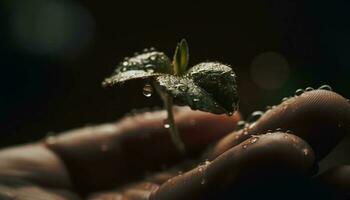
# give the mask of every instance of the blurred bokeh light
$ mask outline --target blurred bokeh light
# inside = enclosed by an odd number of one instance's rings
[[[285,84],[289,77],[290,72],[288,62],[284,56],[278,53],[274,52],[267,52],[259,55],[254,58],[251,65],[251,75],[254,82],[261,88],[267,90],[273,90],[280,89]]]
[[[28,0],[24,1],[20,0],[13,0],[8,2],[10,11],[10,22],[13,42],[22,50],[33,54],[68,57],[71,56],[75,56],[85,49],[90,44],[94,34],[94,22],[89,12],[79,4],[73,1],[63,0],[59,1],[55,0]]]

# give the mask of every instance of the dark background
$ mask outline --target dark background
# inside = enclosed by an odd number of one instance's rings
[[[96,124],[116,120],[132,109],[162,105],[156,94],[150,98],[145,98],[142,94],[142,82],[132,82],[118,89],[104,89],[99,85],[103,79],[111,74],[115,66],[125,56],[129,56],[143,48],[152,46],[172,56],[176,43],[182,38],[186,38],[190,46],[190,65],[206,60],[219,61],[231,65],[237,74],[240,99],[240,109],[244,116],[255,110],[264,110],[266,106],[279,103],[283,97],[293,95],[296,88],[317,87],[328,83],[335,91],[350,98],[349,88],[350,18],[348,1],[293,1],[285,0],[212,2],[174,1],[152,2],[148,1],[136,2],[83,0],[79,1],[67,0],[3,0],[0,4],[0,72],[1,76],[0,117],[0,146],[4,146],[37,140],[49,133],[55,133],[90,124]]]

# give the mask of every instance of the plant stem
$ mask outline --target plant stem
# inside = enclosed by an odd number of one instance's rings
[[[181,139],[175,122],[173,112],[173,98],[169,95],[166,94],[166,97],[164,103],[165,107],[167,111],[168,116],[168,121],[170,134],[173,142],[177,148],[181,153],[185,153],[185,148],[184,144]]]
[[[185,153],[185,146],[181,139],[174,119],[173,110],[173,98],[169,95],[161,90],[161,89],[157,83],[153,82],[153,86],[161,97],[163,101],[165,109],[166,109],[167,113],[167,122],[169,126],[169,130],[172,141],[180,153]]]

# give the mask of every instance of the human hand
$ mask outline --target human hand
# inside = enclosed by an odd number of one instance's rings
[[[302,197],[314,198],[316,196],[328,198],[322,194],[330,195],[337,194],[339,198],[344,198],[350,190],[350,166],[341,166],[330,170],[320,175],[314,176],[315,166],[350,130],[350,105],[344,98],[332,92],[319,90],[305,93],[301,96],[288,100],[265,114],[248,129],[233,131],[239,119],[239,113],[229,117],[194,111],[180,107],[176,113],[176,120],[182,137],[186,145],[187,151],[185,156],[178,153],[171,143],[170,137],[163,125],[164,112],[145,113],[123,119],[117,123],[79,129],[64,133],[54,138],[49,138],[42,142],[4,149],[0,153],[0,199],[15,199],[19,200],[36,199],[58,199],[62,200],[79,199],[153,199],[219,199],[268,197],[274,199]],[[320,188],[327,188],[321,192],[316,190]],[[279,184],[284,186],[276,188]]]

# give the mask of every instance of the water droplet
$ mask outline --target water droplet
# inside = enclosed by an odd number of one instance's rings
[[[55,144],[57,140],[56,137],[57,136],[51,135],[50,135],[46,137],[45,142],[46,144],[51,145]]]
[[[155,51],[156,50],[155,47],[150,47],[149,50],[151,51]]]
[[[247,147],[247,145],[245,144],[241,147],[244,149],[248,148]]]
[[[237,76],[233,73],[231,73],[230,76],[234,78]]]
[[[248,117],[247,122],[254,122],[258,120],[264,113],[261,111],[253,111],[255,112],[251,113],[252,114]]]
[[[308,149],[304,148],[302,151],[305,156],[307,156],[309,152]]]
[[[247,122],[241,120],[241,121],[238,122],[236,128],[236,130],[239,130],[245,127],[245,123]]]
[[[188,90],[188,87],[185,85],[181,83],[179,84],[176,85],[176,86],[180,91],[184,92]]]
[[[123,66],[127,66],[129,63],[126,61],[125,60],[122,64]]]
[[[155,61],[156,60],[156,56],[151,56],[150,59],[151,61]]]
[[[147,64],[145,67],[145,71],[153,73],[151,72],[155,72],[154,71],[156,67],[155,65],[151,64]]]
[[[205,165],[209,165],[211,162],[208,160],[207,159],[204,163]]]
[[[299,96],[304,93],[304,90],[302,89],[297,89],[295,92],[295,96]]]
[[[147,97],[151,97],[153,92],[153,89],[151,85],[149,84],[145,84],[145,86],[143,88],[143,95]]]
[[[228,112],[227,115],[232,116],[233,114],[233,112]]]
[[[128,69],[125,67],[124,67],[120,70],[123,72],[124,72]]]
[[[199,102],[199,99],[198,98],[194,98],[193,101],[194,102]]]
[[[201,172],[203,171],[203,167],[201,165],[199,168],[198,166],[198,171]]]
[[[250,139],[250,143],[253,144],[257,142],[259,138],[257,137],[253,137]]]
[[[283,130],[280,128],[278,128],[274,131],[281,132]]]
[[[291,130],[287,130],[285,133],[291,134],[293,132]]]
[[[148,64],[144,67],[147,69],[155,69],[155,65],[151,64]]]
[[[321,86],[317,89],[324,90],[332,91],[332,90],[331,86],[327,85],[323,85]]]
[[[201,183],[203,186],[206,182],[206,179],[204,178],[202,178]]]
[[[282,100],[282,102],[284,102],[288,100],[290,98],[288,97],[284,97]]]
[[[315,89],[311,87],[310,87],[308,87],[304,90],[307,91],[311,91]]]
[[[250,126],[248,126],[244,128],[243,131],[243,135],[248,135],[249,127]]]
[[[166,128],[166,129],[170,128],[170,123],[169,125],[168,119],[164,119],[163,124],[164,128]]]
[[[272,130],[269,129],[269,131],[268,129],[266,133],[272,133]]]
[[[144,54],[145,53],[149,52],[149,50],[150,49],[146,48],[144,49],[143,50]]]

